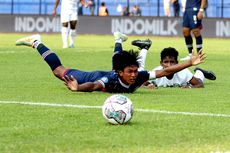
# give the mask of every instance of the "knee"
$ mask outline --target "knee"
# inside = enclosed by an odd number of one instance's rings
[[[71,21],[70,24],[70,28],[72,29],[76,29],[77,21]]]
[[[62,66],[57,67],[55,70],[53,70],[54,77],[55,76],[60,79],[63,80],[62,77],[63,79],[65,72],[68,70]]]
[[[201,35],[200,30],[199,29],[195,29],[192,31],[195,37],[197,37]]]
[[[62,80],[63,75],[62,77],[63,74],[61,74],[58,72],[54,70],[53,72],[54,76]]]
[[[190,35],[190,31],[187,29],[183,29],[183,35],[185,36],[189,36]]]
[[[68,22],[64,22],[66,23],[62,23],[63,28],[64,27],[68,27]]]

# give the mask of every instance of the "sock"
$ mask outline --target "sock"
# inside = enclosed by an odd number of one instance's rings
[[[200,70],[199,70],[196,70],[195,74],[194,75],[195,78],[199,78],[203,83],[205,78],[204,75]]]
[[[63,44],[63,48],[67,48],[68,46],[68,27],[62,27],[62,38]]]
[[[115,61],[117,61],[117,59],[118,59],[120,54],[118,54],[123,52],[122,46],[122,42],[121,44],[122,40],[121,42],[117,42],[118,40],[115,41],[114,53],[112,59],[112,67],[113,71],[116,63]]]
[[[50,50],[44,45],[40,42],[39,41],[35,41],[33,46],[37,49],[39,53],[42,57],[45,60],[52,70],[52,71],[56,69],[57,67],[62,65],[58,57],[54,52]]]
[[[138,71],[143,71],[145,68],[145,64],[147,53],[147,49],[141,49],[140,53],[139,54],[139,60],[138,58],[139,66]]]
[[[197,37],[196,36],[196,41],[197,53],[201,48],[202,50],[202,45],[203,41],[202,40],[202,36],[201,35]]]
[[[122,43],[120,42],[116,42],[119,40],[116,40],[114,50],[114,54],[117,53],[119,53],[123,51],[122,47]],[[121,40],[121,39],[120,38],[120,40]]]
[[[191,36],[191,35],[183,37],[185,38],[185,42],[188,49],[188,51],[191,55],[193,48],[193,40]]]
[[[70,29],[69,38],[69,45],[72,46],[74,45],[74,39],[76,35],[76,33],[75,29]]]
[[[33,45],[33,48],[37,49],[37,47],[41,44],[42,44],[40,41],[36,40],[37,41],[33,42],[32,47]]]
[[[116,39],[115,42],[116,43],[122,43],[122,39],[118,38],[120,39]]]

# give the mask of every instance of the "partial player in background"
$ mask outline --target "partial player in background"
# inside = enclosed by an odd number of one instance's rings
[[[88,2],[88,6],[90,10],[90,13],[93,17],[94,15],[95,7],[96,3],[95,5],[95,0],[88,0],[87,4]]]
[[[157,78],[153,80],[151,80],[143,84],[143,86],[148,86],[149,88],[164,87],[173,87],[192,88],[200,88],[204,87],[204,82],[205,78],[211,80],[215,80],[216,78],[215,74],[211,71],[207,71],[197,67],[197,68],[194,69],[195,73],[196,74],[192,74],[190,70],[187,68],[180,71],[171,75],[165,76],[166,77]],[[161,52],[161,57],[160,66],[157,67],[153,69],[153,71],[160,70],[162,70],[168,67],[178,64],[178,57],[179,53],[178,52],[175,48],[169,47],[168,48],[164,48]],[[143,63],[145,62],[144,60]]]
[[[61,7],[61,19],[62,27],[61,31],[63,44],[63,48],[74,48],[74,39],[77,33],[78,12],[78,3],[80,3],[84,6],[86,5],[85,2],[85,0],[62,0]],[[56,16],[57,12],[57,8],[59,4],[60,0],[56,0],[52,14],[54,16]],[[68,41],[68,36],[69,38],[69,44]]]
[[[163,3],[164,9],[164,13],[166,17],[170,17],[171,15],[170,10],[170,6],[171,0],[164,0]]]
[[[193,39],[191,35],[192,32],[194,36],[196,41],[196,47],[198,52],[202,47],[203,42],[201,33],[202,25],[202,20],[204,16],[204,10],[207,5],[206,4],[206,0],[187,0],[186,3],[185,11],[183,17],[183,33],[186,45],[189,53],[187,57],[181,58],[182,61],[187,60],[188,60],[191,58],[193,47]]]
[[[180,7],[179,0],[171,0],[171,1],[173,5],[174,18],[175,17],[179,17],[180,15]]]
[[[99,16],[108,16],[109,14],[109,12],[105,2],[102,2],[100,7],[99,10]]]
[[[60,60],[56,54],[42,43],[40,39],[40,35],[35,35],[28,37],[22,38],[16,41],[16,45],[23,45],[32,47],[37,49],[39,53],[47,63],[50,67],[54,75],[61,80],[65,81],[65,85],[72,91],[82,91],[86,92],[97,91],[101,91],[117,93],[131,93],[138,89],[142,84],[150,79],[152,79],[170,75],[183,69],[195,65],[199,64],[205,59],[205,54],[201,54],[193,55],[191,59],[184,63],[171,66],[162,70],[150,71],[137,71],[140,65],[138,61],[138,53],[132,50],[128,51],[124,51],[122,47],[122,42],[127,41],[127,36],[119,32],[114,33],[115,42],[114,53],[112,60],[113,70],[109,71],[96,71],[88,72],[82,71],[78,69],[69,69],[63,66]],[[147,51],[151,45],[151,41],[150,40],[146,41],[135,41],[133,44],[137,46],[143,50]]]

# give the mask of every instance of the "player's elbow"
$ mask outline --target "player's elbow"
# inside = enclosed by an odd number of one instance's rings
[[[93,83],[89,85],[87,89],[87,92],[92,92],[97,90],[97,88],[95,84]]]
[[[102,87],[102,84],[97,81],[91,84],[90,92],[91,91],[92,92],[93,91],[97,91],[101,89],[102,89],[103,85]]]

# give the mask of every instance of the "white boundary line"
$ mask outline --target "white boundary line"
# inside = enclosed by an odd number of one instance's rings
[[[96,109],[100,109],[103,107],[101,106],[94,106],[84,105],[66,104],[57,104],[41,102],[27,102],[9,101],[0,101],[0,104],[12,104],[29,105],[45,106],[56,107],[62,107],[79,108],[83,108]],[[138,112],[156,113],[169,114],[179,115],[194,116],[200,116],[217,117],[221,117],[230,118],[230,115],[226,114],[222,114],[204,113],[186,112],[177,112],[164,110],[146,109],[138,109],[138,108],[134,110]]]

